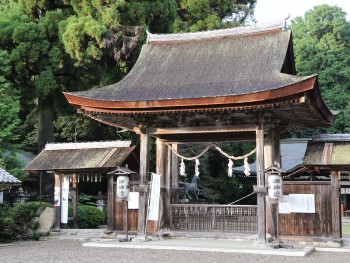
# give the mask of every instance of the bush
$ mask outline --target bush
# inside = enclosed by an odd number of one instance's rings
[[[17,230],[8,215],[9,215],[10,207],[7,203],[2,203],[4,204],[0,204],[0,243],[5,242],[9,242],[14,240],[15,239]]]
[[[103,224],[105,220],[105,216],[103,212],[98,209],[97,207],[88,205],[82,205],[78,206],[78,224],[80,229],[86,229],[97,228],[99,224]],[[73,216],[73,210],[71,206],[69,209],[69,216]]]
[[[45,202],[27,202],[29,203],[24,203],[18,204],[13,208],[10,211],[9,215],[12,219],[14,223],[19,225],[24,226],[30,223],[33,218],[36,217],[40,216],[41,212],[47,207],[52,207],[54,206],[50,204]]]

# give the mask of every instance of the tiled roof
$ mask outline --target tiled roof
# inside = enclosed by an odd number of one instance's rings
[[[0,167],[0,184],[4,185],[20,185],[21,183],[22,182],[15,177],[9,173],[5,170]]]

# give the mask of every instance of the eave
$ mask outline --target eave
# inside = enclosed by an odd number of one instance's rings
[[[122,101],[100,100],[78,96],[72,93],[63,92],[69,103],[79,108],[83,107],[87,107],[105,109],[110,109],[139,112],[145,110],[156,110],[160,108],[163,110],[170,108],[194,108],[202,106],[209,107],[222,106],[227,107],[231,105],[240,106],[249,106],[250,104],[255,105],[261,103],[268,102],[296,95],[313,89],[317,80],[317,76],[312,76],[309,78],[285,87],[281,87],[271,90],[249,94],[236,95],[232,96],[210,97],[201,98],[157,100],[149,101]]]

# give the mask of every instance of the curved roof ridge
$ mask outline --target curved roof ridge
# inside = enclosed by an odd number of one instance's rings
[[[249,26],[231,28],[215,30],[208,31],[194,32],[187,33],[167,34],[153,34],[147,31],[147,43],[158,42],[168,42],[187,41],[208,39],[215,38],[220,38],[230,36],[248,35],[258,33],[266,32],[274,30],[279,30],[277,29],[285,30],[286,28],[285,20],[276,21],[267,23],[256,24]]]

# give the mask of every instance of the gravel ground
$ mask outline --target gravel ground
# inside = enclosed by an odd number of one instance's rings
[[[225,262],[243,263],[254,262],[269,262],[298,263],[302,262],[325,263],[331,262],[344,263],[350,262],[350,253],[330,252],[314,252],[310,255],[306,257],[290,257],[233,253],[211,252],[182,251],[168,250],[135,249],[117,248],[94,248],[81,246],[85,242],[73,240],[67,240],[50,239],[42,241],[26,241],[5,245],[0,244],[0,263],[36,263],[40,262],[51,263],[57,263],[108,262],[128,262],[126,263],[160,262],[164,263],[183,262],[189,263],[212,262],[218,263]]]

